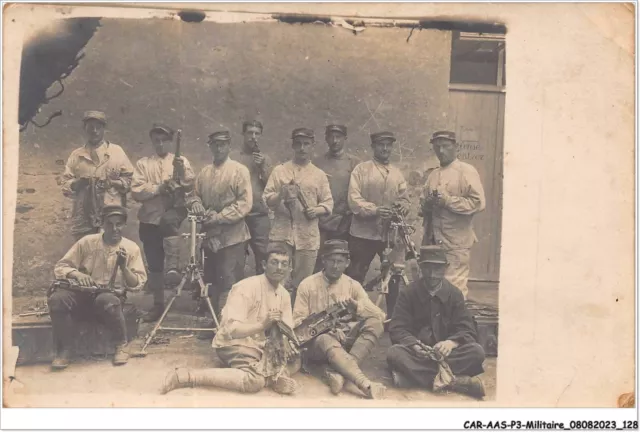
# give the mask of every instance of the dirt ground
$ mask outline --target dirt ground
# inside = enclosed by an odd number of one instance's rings
[[[193,332],[158,333],[168,339],[168,344],[151,344],[147,350],[148,356],[131,358],[128,364],[122,367],[113,367],[109,358],[91,358],[77,359],[67,370],[60,372],[51,372],[48,364],[26,365],[17,367],[16,377],[23,386],[15,389],[13,406],[22,406],[26,404],[33,406],[58,406],[66,404],[96,406],[113,405],[160,406],[179,405],[216,407],[237,404],[245,406],[288,406],[301,403],[308,406],[362,406],[361,402],[372,403],[363,399],[356,389],[348,388],[339,396],[333,396],[326,385],[313,376],[301,373],[296,375],[301,387],[294,399],[276,394],[273,390],[266,389],[256,395],[240,395],[233,392],[217,389],[180,389],[161,397],[159,389],[167,372],[176,367],[205,368],[215,366],[217,362],[209,341],[197,339]],[[474,403],[473,399],[457,394],[436,394],[418,389],[402,390],[393,388],[386,364],[386,349],[391,345],[386,332],[380,344],[363,366],[364,373],[388,386],[386,405],[422,403],[439,405],[456,404],[466,401]],[[187,326],[197,327],[202,325],[193,314],[194,304],[187,293],[183,293],[167,318],[164,325],[180,327]],[[485,362],[485,372],[482,376],[487,392],[486,400],[494,400],[496,388],[496,358],[488,358]],[[143,293],[131,295],[128,299],[142,310],[151,305],[151,296]],[[143,338],[151,329],[151,324],[141,324],[138,336],[130,345],[131,352],[139,351]],[[27,304],[42,302],[44,297],[28,301],[17,299],[16,310],[25,310]],[[189,403],[183,397],[193,398]],[[111,393],[119,396],[113,400]]]

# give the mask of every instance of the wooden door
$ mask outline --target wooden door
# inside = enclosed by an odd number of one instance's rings
[[[481,89],[481,86],[463,85],[450,85],[450,114],[460,146],[459,159],[472,165],[478,170],[485,191],[486,209],[474,217],[474,227],[478,240],[471,252],[470,280],[499,282],[500,241],[502,210],[502,171],[504,115],[504,92],[499,90],[473,90],[474,87]]]

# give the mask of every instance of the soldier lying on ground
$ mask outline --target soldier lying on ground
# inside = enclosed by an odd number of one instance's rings
[[[485,394],[484,386],[478,375],[483,373],[484,350],[477,342],[477,335],[473,319],[467,308],[461,291],[444,278],[445,271],[448,264],[444,250],[439,246],[423,246],[420,253],[422,278],[414,282],[405,289],[400,291],[389,328],[392,345],[388,350],[387,359],[395,385],[399,387],[421,387],[430,390],[449,390],[480,398]],[[440,368],[439,362],[433,358],[443,358],[454,376],[452,380],[446,380],[445,385],[434,385],[434,380],[441,381],[439,376]]]
[[[147,278],[140,250],[134,242],[123,237],[121,232],[126,224],[127,212],[125,208],[118,206],[105,206],[103,210],[103,233],[86,235],[77,242],[55,266],[54,272],[57,279],[74,279],[81,287],[107,286],[116,272],[112,288],[134,291],[140,290]],[[116,347],[113,363],[118,366],[128,362],[126,326],[122,306],[125,298],[112,292],[104,292],[97,294],[57,288],[48,298],[48,304],[53,329],[55,357],[52,363],[52,369],[63,369],[68,366],[73,340],[74,318],[96,319],[104,323],[111,331]]]
[[[380,399],[384,397],[385,387],[381,384],[369,380],[358,366],[369,354],[377,344],[384,331],[383,326],[384,312],[373,304],[359,282],[343,274],[349,263],[349,255],[348,242],[344,240],[329,240],[324,243],[323,258],[324,270],[305,279],[300,284],[294,307],[294,321],[297,325],[310,315],[325,310],[336,302],[346,302],[351,304],[355,310],[355,319],[330,333],[322,334],[313,340],[304,355],[305,362],[322,364],[322,374],[334,394],[340,394],[346,379],[354,383],[369,399]]]
[[[281,394],[292,394],[297,388],[296,381],[289,376],[299,369],[300,363],[297,358],[275,375],[270,373],[273,369],[269,363],[271,359],[266,355],[267,343],[274,343],[265,334],[272,329],[273,324],[280,320],[290,327],[293,326],[290,296],[281,284],[290,268],[290,255],[284,246],[277,244],[268,246],[264,274],[247,278],[234,285],[231,291],[221,317],[221,326],[212,343],[218,357],[226,367],[194,370],[179,368],[168,373],[161,390],[162,395],[177,388],[211,386],[247,393],[256,393],[266,386]]]

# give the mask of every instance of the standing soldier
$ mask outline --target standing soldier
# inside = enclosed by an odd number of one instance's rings
[[[107,123],[106,116],[102,111],[86,111],[83,118],[83,126],[86,138],[86,144],[72,152],[67,161],[63,175],[62,190],[65,196],[73,199],[71,232],[76,241],[86,235],[100,232],[102,222],[101,217],[102,208],[106,205],[117,205],[126,206],[126,195],[129,190],[133,173],[133,167],[125,153],[121,147],[104,139],[105,128]]]
[[[244,145],[237,157],[237,161],[246,166],[249,170],[251,177],[251,185],[253,193],[253,206],[245,221],[250,232],[251,237],[249,244],[254,254],[256,275],[264,273],[263,263],[266,259],[266,251],[269,240],[270,222],[268,212],[268,208],[262,199],[262,195],[272,170],[271,158],[260,151],[258,142],[262,135],[263,127],[261,122],[255,120],[243,122]]]
[[[478,172],[472,165],[461,161],[457,158],[458,148],[454,131],[440,131],[433,134],[431,141],[436,155],[440,162],[440,167],[432,171],[427,178],[422,199],[422,209],[425,216],[425,232],[422,245],[440,244],[444,250],[449,264],[444,277],[463,292],[465,299],[469,290],[467,286],[470,264],[470,249],[477,239],[472,226],[473,215],[485,209],[485,196]]]
[[[339,239],[348,241],[352,215],[347,202],[348,189],[351,173],[361,160],[355,156],[344,151],[347,138],[347,127],[343,125],[330,125],[326,127],[325,138],[328,148],[327,152],[313,161],[315,165],[326,173],[328,178],[334,203],[333,214],[319,218],[320,238],[322,245],[326,240]],[[322,258],[318,256],[314,272],[322,271]]]
[[[174,131],[167,126],[155,123],[149,133],[155,154],[141,159],[136,163],[131,189],[133,198],[143,204],[138,212],[139,226],[139,236],[142,243],[149,271],[148,280],[154,299],[153,307],[143,319],[147,322],[156,321],[164,312],[164,272],[171,269],[165,267],[165,252],[170,256],[178,256],[178,229],[187,214],[183,198],[181,203],[176,199],[180,194],[176,193],[178,188],[187,189],[192,183],[195,176],[188,161],[183,157],[175,155],[169,151],[174,137]]]
[[[243,165],[229,158],[231,134],[227,131],[219,131],[209,135],[208,143],[213,156],[213,163],[204,167],[195,180],[194,192],[187,200],[187,205],[196,215],[204,217],[203,228],[207,235],[203,243],[205,255],[204,272],[204,282],[213,284],[213,292],[209,292],[218,313],[223,309],[231,287],[243,278],[245,259],[245,242],[251,238],[245,220],[252,207],[252,190],[249,170]]]
[[[274,168],[263,193],[263,199],[274,212],[275,216],[270,234],[270,241],[285,243],[291,252],[293,267],[289,289],[294,300],[296,290],[300,282],[313,273],[320,244],[320,237],[318,225],[318,217],[330,214],[333,208],[333,201],[329,184],[326,174],[311,162],[312,148],[315,143],[313,130],[306,128],[299,128],[292,131],[293,159]]]
[[[407,193],[407,185],[401,171],[396,167],[390,164],[390,157],[393,145],[397,140],[392,132],[378,132],[371,135],[371,144],[374,155],[372,160],[359,164],[352,172],[349,186],[348,203],[353,215],[353,219],[350,231],[351,237],[350,241],[351,261],[347,274],[358,282],[363,283],[371,263],[376,254],[381,256],[386,246],[390,218],[392,214],[392,207],[396,206],[400,212],[406,215],[410,206],[410,202]]]

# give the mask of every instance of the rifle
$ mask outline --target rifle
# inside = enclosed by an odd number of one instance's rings
[[[49,289],[48,296],[49,296],[58,289],[62,289],[70,291],[92,294],[112,293],[118,296],[124,296],[126,293],[126,289],[118,289],[103,285],[81,286],[78,281],[71,279],[58,279],[53,281]]]

